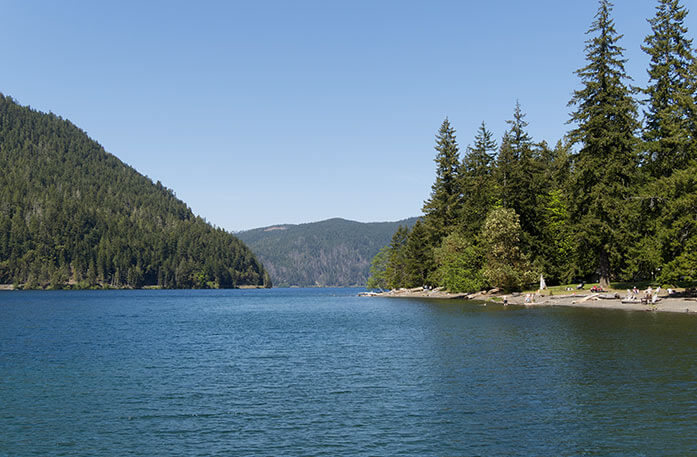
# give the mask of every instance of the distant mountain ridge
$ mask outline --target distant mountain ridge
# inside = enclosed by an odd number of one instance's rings
[[[394,222],[380,222],[364,223],[337,218],[317,222],[301,224],[278,224],[235,233],[256,255],[269,273],[275,286],[357,286],[364,285],[369,275],[370,262],[380,249],[389,243],[393,234],[400,225],[412,227],[418,218],[414,217]]]

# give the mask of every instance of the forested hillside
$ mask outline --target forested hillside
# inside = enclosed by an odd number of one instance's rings
[[[11,98],[0,94],[0,252],[0,283],[13,283],[27,288],[50,287],[138,287],[156,285],[167,288],[232,287],[247,285],[270,285],[269,277],[252,253],[242,242],[222,229],[214,228],[192,212],[172,191],[140,174],[109,153],[73,124],[53,114],[45,114],[19,105]]]
[[[607,288],[611,281],[656,281],[668,286],[697,280],[697,59],[684,22],[688,11],[676,0],[657,0],[655,16],[648,20],[647,35],[641,48],[648,55],[648,83],[637,91],[626,72],[622,36],[615,28],[610,1],[602,0],[586,36],[585,63],[576,72],[580,83],[570,99],[570,132],[554,146],[530,136],[526,116],[520,104],[516,104],[508,128],[498,144],[483,122],[469,146],[461,151],[452,125],[446,118],[436,136],[436,177],[430,197],[423,205],[424,217],[411,231],[400,229],[374,260],[370,285],[384,287],[416,287],[426,284],[443,286],[453,291],[472,291],[493,286],[515,291],[535,283],[542,273],[549,283],[592,280]]]
[[[341,286],[364,285],[367,279],[371,260],[382,246],[389,242],[391,235],[400,225],[407,226],[414,225],[416,217],[397,222],[361,223],[337,218],[319,222],[296,225],[282,225],[251,230],[235,234],[242,240],[256,253],[269,271],[276,286]]]

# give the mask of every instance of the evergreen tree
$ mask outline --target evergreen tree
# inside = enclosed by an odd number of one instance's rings
[[[549,148],[545,142],[540,143],[540,157],[542,168],[542,180],[545,184],[538,195],[538,207],[536,212],[539,222],[539,242],[537,246],[535,262],[537,267],[544,274],[548,284],[559,283],[567,283],[573,279],[575,270],[575,265],[573,253],[573,233],[570,215],[570,203],[568,193],[568,182],[570,170],[570,158],[568,145],[559,141],[553,149]]]
[[[660,245],[663,262],[658,278],[664,283],[676,285],[682,280],[697,282],[697,163],[693,163],[690,167],[674,172],[670,179],[661,182],[662,191],[669,203],[664,209],[664,214],[660,222],[661,226],[656,237],[657,241],[656,245]]]
[[[436,136],[436,144],[435,148],[437,152],[435,160],[437,165],[436,180],[433,185],[430,197],[423,205],[424,219],[432,238],[431,243],[435,247],[455,223],[458,215],[461,202],[461,194],[459,174],[461,170],[459,151],[454,131],[447,118],[443,122]]]
[[[408,235],[404,250],[405,250],[405,263],[404,267],[405,275],[405,279],[404,286],[412,288],[426,285],[430,274],[435,268],[433,260],[433,249],[429,242],[429,234],[428,230],[421,220],[417,220]]]
[[[567,283],[574,279],[575,265],[573,261],[573,234],[569,211],[569,204],[562,189],[553,189],[541,198],[541,207],[539,212],[541,219],[545,221],[542,227],[540,249],[536,265],[546,277],[548,284],[557,283]]]
[[[648,20],[653,33],[645,38],[645,45],[641,48],[650,56],[651,62],[648,71],[649,78],[648,87],[642,91],[648,96],[644,136],[646,155],[644,164],[654,178],[668,176],[675,170],[683,169],[697,157],[697,140],[691,127],[695,114],[695,94],[694,90],[697,80],[694,70],[695,59],[692,48],[692,40],[686,38],[687,29],[684,24],[687,12],[678,0],[659,0],[655,17]]]
[[[390,288],[396,288],[405,287],[406,281],[406,249],[405,249],[409,234],[409,229],[405,226],[400,226],[393,236],[389,246],[389,253],[385,275],[387,286]]]
[[[494,172],[497,189],[496,193],[497,197],[497,204],[503,207],[510,208],[515,199],[515,189],[514,185],[517,171],[517,158],[513,147],[510,132],[506,131],[503,136],[500,149],[497,158],[495,172]]]
[[[690,215],[694,206],[694,181],[692,177],[697,170],[695,163],[697,156],[697,114],[695,103],[695,89],[697,85],[696,61],[692,48],[692,40],[686,38],[687,29],[683,23],[687,13],[678,0],[659,0],[655,16],[648,21],[651,26],[652,33],[646,37],[643,49],[651,58],[648,87],[642,91],[648,96],[644,133],[644,168],[648,171],[643,197],[639,200],[640,210],[636,218],[638,231],[635,235],[637,242],[628,266],[628,273],[641,278],[653,278],[662,269],[660,275],[663,280],[673,281],[682,275],[691,276],[697,265],[689,265],[689,259],[695,259],[686,254],[697,242],[697,226]]]
[[[533,141],[525,129],[528,125],[519,102],[516,102],[512,119],[505,122],[510,126],[504,135],[497,165],[497,177],[500,188],[500,200],[503,207],[512,208],[519,214],[530,212],[531,203],[536,193],[536,189],[533,189],[534,161]]]
[[[576,228],[579,254],[592,252],[602,287],[608,287],[611,274],[621,268],[627,240],[627,230],[624,224],[628,198],[635,192],[632,187],[636,169],[635,138],[634,134],[638,127],[636,116],[636,105],[630,90],[624,82],[628,78],[624,68],[623,49],[617,44],[620,38],[615,29],[611,16],[612,4],[606,0],[601,0],[599,8],[589,32],[593,37],[586,42],[585,54],[588,64],[576,72],[584,86],[575,92],[569,104],[577,107],[570,120],[578,125],[570,133],[570,139],[581,147],[575,158],[572,188],[573,207],[571,219],[578,222]]]
[[[510,126],[509,130],[505,133],[497,166],[496,174],[499,184],[501,206],[513,209],[519,216],[523,232],[522,238],[525,251],[533,253],[536,257],[539,250],[540,236],[538,209],[538,196],[544,193],[546,189],[546,184],[544,180],[542,163],[540,159],[540,154],[526,130],[528,124],[519,102],[516,102],[512,119],[507,121]]]
[[[463,163],[461,176],[463,197],[461,208],[460,225],[461,230],[473,237],[478,233],[487,213],[494,203],[494,197],[495,185],[492,173],[497,145],[492,133],[487,128],[483,121],[475,137],[474,145],[468,148]]]

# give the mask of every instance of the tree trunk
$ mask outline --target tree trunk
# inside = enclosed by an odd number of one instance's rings
[[[599,264],[598,268],[599,276],[599,286],[607,290],[610,286],[610,268],[608,254],[606,250],[602,249],[599,254]]]

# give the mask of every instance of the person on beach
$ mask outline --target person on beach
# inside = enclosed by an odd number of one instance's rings
[[[506,295],[504,295],[503,298],[503,304],[504,306],[508,306],[508,299]]]

